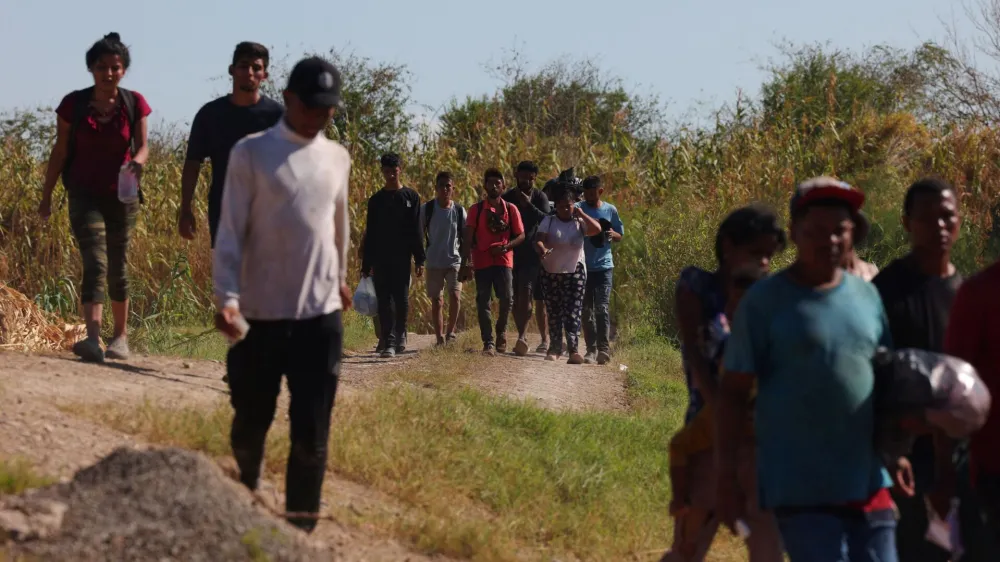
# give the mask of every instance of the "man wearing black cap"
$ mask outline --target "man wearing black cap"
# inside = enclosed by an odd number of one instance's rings
[[[373,275],[378,304],[379,320],[382,340],[379,347],[382,358],[391,358],[405,350],[409,304],[409,294],[411,275],[411,260],[416,265],[416,276],[421,278],[426,257],[423,245],[423,233],[419,223],[421,201],[416,191],[401,184],[401,159],[396,153],[387,153],[381,157],[381,170],[384,180],[384,186],[369,198],[367,206],[367,222],[363,241],[364,249],[362,271],[363,276]]]
[[[235,412],[231,432],[231,443],[243,483],[252,490],[258,485],[266,435],[274,415],[282,377],[286,376],[291,398],[290,408],[291,446],[287,469],[286,504],[289,522],[309,532],[315,527],[325,471],[330,421],[341,363],[342,337],[342,310],[349,308],[351,292],[345,282],[349,240],[348,183],[351,161],[346,149],[323,135],[340,103],[340,74],[328,61],[313,57],[299,62],[293,69],[284,92],[285,116],[273,127],[240,140],[231,152],[223,193],[221,217],[213,260],[213,279],[217,304],[216,326],[235,343],[228,352],[227,367],[230,400]]]
[[[960,216],[957,197],[953,188],[943,180],[929,178],[917,181],[910,186],[904,198],[902,222],[910,241],[911,251],[905,256],[890,263],[873,281],[880,293],[887,312],[894,344],[900,348],[917,348],[939,353],[944,351],[945,335],[952,304],[962,282],[962,277],[950,260],[951,249],[960,234]],[[893,493],[900,512],[897,540],[900,562],[946,562],[951,558],[950,553],[925,539],[928,522],[925,496],[939,479],[953,476],[948,464],[936,467],[934,439],[930,434],[916,438],[904,467],[912,471],[914,494]],[[952,451],[946,449],[944,457],[950,459]]]
[[[753,389],[757,385],[754,412],[760,508],[774,511],[790,562],[825,560],[868,562],[896,560],[895,532],[896,514],[889,487],[893,484],[875,447],[874,374],[872,359],[878,346],[893,347],[887,317],[876,287],[841,268],[842,255],[851,244],[853,217],[864,203],[864,194],[846,183],[823,176],[798,185],[791,203],[791,236],[796,245],[796,260],[791,266],[756,284],[748,291],[732,319],[719,393],[717,514],[732,528],[744,516],[745,500],[740,497],[736,459]]]
[[[514,350],[517,355],[526,356],[529,350],[526,334],[532,315],[532,305],[536,295],[541,296],[540,285],[541,261],[531,242],[514,247],[513,286],[513,314],[518,335]],[[503,199],[517,207],[522,219],[526,241],[534,241],[541,220],[551,212],[549,199],[545,194],[533,186],[538,173],[538,167],[532,161],[521,161],[515,171],[516,185],[503,194]],[[544,344],[548,333],[542,332]],[[539,299],[538,306],[545,306]]]

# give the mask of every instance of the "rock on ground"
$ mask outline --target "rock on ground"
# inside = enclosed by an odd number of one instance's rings
[[[96,464],[77,472],[72,481],[14,497],[0,498],[0,528],[6,536],[8,553],[55,561],[207,561],[249,560],[290,561],[331,559],[332,552],[323,551],[302,533],[254,505],[253,496],[242,486],[226,477],[218,466],[200,454],[178,449],[156,449],[143,451],[120,447]]]

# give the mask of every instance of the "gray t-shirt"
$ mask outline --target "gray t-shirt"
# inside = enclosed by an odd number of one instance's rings
[[[441,208],[439,203],[435,200],[430,201],[435,207],[427,231],[428,244],[426,250],[426,268],[441,269],[456,268],[460,266],[461,262],[459,247],[461,233],[455,227],[460,223],[456,214],[461,212],[462,208],[459,204],[453,201],[449,208]],[[424,225],[426,225],[426,205],[421,205],[419,218],[420,236],[424,236]]]

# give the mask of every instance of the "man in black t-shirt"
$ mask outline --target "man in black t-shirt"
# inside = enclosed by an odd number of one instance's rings
[[[513,285],[513,314],[518,333],[518,339],[514,349],[515,353],[520,356],[526,355],[529,349],[526,339],[526,332],[532,316],[532,305],[534,299],[541,295],[539,284],[541,266],[541,262],[532,242],[542,219],[550,213],[550,202],[545,193],[533,187],[539,168],[531,161],[521,161],[515,171],[516,185],[503,194],[502,198],[517,207],[523,222],[526,243],[514,248]],[[542,332],[543,342],[546,338]]]
[[[423,230],[419,224],[420,197],[413,189],[403,186],[401,179],[400,157],[394,153],[387,153],[381,157],[381,169],[385,182],[383,187],[369,198],[367,206],[367,222],[362,243],[364,247],[362,266],[362,276],[372,275],[377,299],[380,330],[382,340],[379,345],[382,358],[391,358],[405,350],[409,304],[409,292],[411,276],[411,263],[416,266],[415,272],[418,278],[422,276],[426,257],[423,242]]]
[[[178,229],[181,236],[189,240],[193,239],[196,231],[196,221],[192,208],[193,198],[204,159],[211,159],[212,173],[208,207],[211,242],[214,247],[221,210],[222,193],[231,148],[243,137],[272,127],[279,121],[284,111],[282,105],[260,93],[260,86],[268,76],[269,52],[262,44],[243,42],[236,46],[229,72],[232,79],[232,93],[205,104],[198,112],[192,124],[182,176],[182,200]]]
[[[881,295],[888,317],[894,346],[899,349],[911,347],[941,353],[951,305],[963,279],[950,260],[951,249],[959,234],[960,220],[957,198],[953,187],[938,179],[924,179],[913,184],[907,192],[904,203],[903,224],[909,235],[911,250],[909,254],[890,263],[873,280]],[[925,539],[928,522],[924,496],[930,489],[937,475],[933,436],[925,435],[917,438],[908,459],[901,461],[900,468],[912,467],[914,496],[894,490],[893,497],[901,513],[897,529],[897,546],[900,562],[947,562],[951,555]]]

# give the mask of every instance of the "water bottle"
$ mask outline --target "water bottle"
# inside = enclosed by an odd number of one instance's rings
[[[121,167],[118,177],[117,191],[119,200],[126,205],[138,201],[138,179],[128,162]]]

